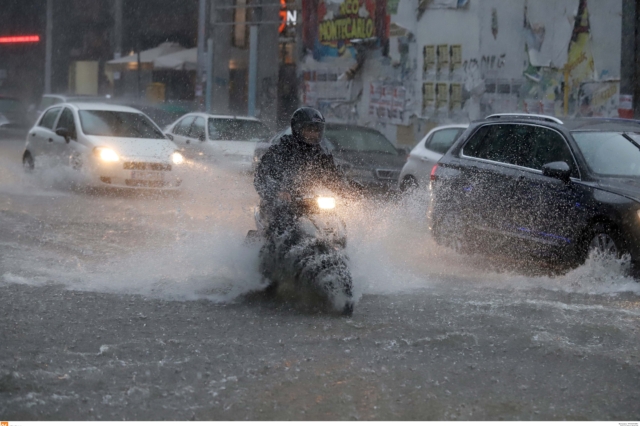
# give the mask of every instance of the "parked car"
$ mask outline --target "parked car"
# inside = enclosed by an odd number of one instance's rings
[[[173,142],[167,139],[155,123],[140,111],[126,106],[92,103],[61,103],[46,109],[34,127],[29,131],[23,156],[23,165],[27,171],[31,171],[43,156],[51,157],[50,161],[41,163],[47,165],[67,165],[86,172],[91,177],[93,185],[98,186],[126,188],[151,188],[174,189],[179,188],[181,182],[176,173],[176,169],[184,160],[177,147]]]
[[[28,128],[29,126],[27,116],[27,112],[23,104],[19,98],[8,96],[0,95],[0,127],[7,128]]]
[[[437,127],[428,132],[426,136],[412,149],[399,177],[398,183],[400,190],[404,191],[410,188],[421,187],[426,187],[429,182],[431,169],[436,165],[439,160],[468,126],[468,124],[456,124],[454,125],[446,125]]]
[[[108,100],[107,96],[89,95],[67,94],[43,94],[38,105],[31,105],[29,109],[30,121],[31,123],[35,123],[37,119],[41,116],[43,111],[49,107],[58,104],[68,102],[104,102]]]
[[[170,124],[183,114],[177,114],[169,112],[157,105],[142,102],[128,101],[121,102],[115,101],[110,102],[111,103],[127,106],[138,110],[142,112],[150,118],[162,129]]]
[[[635,121],[590,119],[567,123],[551,117],[528,115],[498,115],[473,123],[440,160],[431,175],[434,190],[430,216],[432,231],[437,242],[461,249],[493,252],[497,250],[538,256],[571,265],[582,263],[590,250],[597,249],[618,256],[627,252],[635,265],[640,258],[640,125]]]
[[[177,144],[187,157],[193,159],[197,158],[205,160],[218,160],[225,163],[238,165],[245,169],[250,169],[257,141],[266,140],[270,132],[267,126],[256,118],[218,115],[214,115],[203,113],[191,113],[182,117],[165,128],[166,134]]]
[[[406,160],[406,151],[397,148],[381,133],[376,130],[362,126],[345,124],[326,123],[325,136],[322,142],[323,146],[332,153],[337,164],[349,179],[371,190],[382,191],[396,190],[399,174]],[[270,145],[278,142],[282,136],[292,134],[289,126],[271,138],[268,142],[257,143],[253,159],[255,168]]]
[[[128,106],[141,111],[148,116],[161,128],[165,128],[186,114],[197,110],[195,103],[188,101],[172,101],[154,102],[144,99],[140,99],[128,97],[123,97],[113,98],[106,100],[107,103]]]

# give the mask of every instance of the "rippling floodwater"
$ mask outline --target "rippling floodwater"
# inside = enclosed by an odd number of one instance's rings
[[[0,167],[0,291],[11,306],[4,318],[8,351],[0,361],[0,405],[11,418],[52,419],[61,409],[67,419],[115,419],[121,412],[127,419],[274,419],[476,419],[619,419],[640,414],[631,402],[639,396],[640,284],[625,275],[621,262],[594,258],[575,270],[553,276],[542,268],[514,266],[507,260],[460,255],[434,244],[424,221],[427,196],[418,194],[399,203],[362,201],[346,210],[350,266],[360,300],[351,319],[301,312],[282,304],[244,297],[265,286],[257,271],[258,247],[242,244],[247,231],[253,227],[252,209],[258,201],[249,175],[217,165],[192,164],[186,171],[184,191],[175,195],[91,192],[75,185],[81,181],[75,172],[60,167],[24,176],[19,163],[19,143],[3,145]]]

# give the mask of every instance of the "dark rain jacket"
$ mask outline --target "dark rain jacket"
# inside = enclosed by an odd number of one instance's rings
[[[340,171],[335,165],[332,155],[320,145],[310,145],[297,139],[291,135],[286,135],[281,138],[280,142],[271,146],[263,156],[254,176],[254,185],[263,202],[264,207],[272,207],[278,200],[278,192],[288,192],[293,197],[304,195],[315,185],[322,185],[335,192],[342,193],[350,186]]]

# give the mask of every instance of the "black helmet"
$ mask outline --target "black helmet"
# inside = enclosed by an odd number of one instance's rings
[[[308,144],[314,145],[319,143],[323,137],[325,125],[325,120],[322,114],[316,109],[308,107],[303,107],[296,110],[292,115],[291,124],[292,133],[295,138]]]

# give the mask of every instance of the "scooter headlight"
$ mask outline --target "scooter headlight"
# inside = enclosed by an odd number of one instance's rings
[[[318,207],[321,209],[327,210],[334,209],[336,205],[336,203],[335,198],[331,197],[318,197],[317,199]]]
[[[106,162],[115,162],[119,161],[119,157],[117,153],[112,149],[104,147],[98,147],[94,149],[94,151],[99,158],[103,161]]]
[[[184,157],[181,153],[177,152],[174,152],[171,157],[173,163],[177,165],[182,164],[184,161]]]

